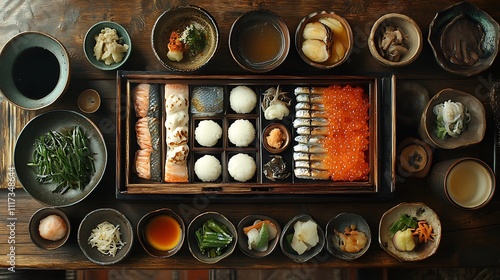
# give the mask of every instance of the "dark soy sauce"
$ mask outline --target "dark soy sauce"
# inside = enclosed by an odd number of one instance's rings
[[[41,47],[32,47],[21,52],[14,62],[13,69],[13,77],[14,83],[18,90],[25,96],[31,99],[41,99],[50,93],[55,87],[58,81],[60,73],[60,67],[57,59],[53,53]]]

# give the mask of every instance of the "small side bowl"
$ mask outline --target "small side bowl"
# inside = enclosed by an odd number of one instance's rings
[[[288,147],[291,141],[291,137],[290,133],[288,129],[285,125],[278,123],[274,123],[269,125],[264,129],[264,130],[262,134],[262,143],[265,149],[269,152],[273,154],[278,154],[284,152]],[[284,139],[282,144],[280,148],[275,148],[269,145],[269,144],[266,137],[269,136],[270,132],[275,128],[279,129],[282,133],[285,139]]]
[[[464,76],[470,76],[478,74],[488,69],[493,63],[497,55],[500,42],[500,26],[490,15],[470,3],[464,1],[453,5],[441,11],[437,12],[429,27],[428,41],[432,49],[437,62],[443,69],[451,73]],[[472,65],[460,65],[452,63],[445,55],[443,49],[443,34],[445,29],[450,28],[452,22],[460,17],[464,17],[479,25],[485,33],[485,37],[480,46],[483,52],[478,61]]]
[[[406,177],[411,177],[422,178],[426,176],[429,172],[432,164],[433,152],[430,146],[424,142],[419,140],[415,138],[410,137],[405,139],[398,145],[396,155],[397,153],[398,172],[401,176]]]
[[[32,215],[29,222],[29,231],[30,237],[33,243],[39,247],[43,249],[51,250],[56,249],[64,245],[68,239],[70,235],[71,230],[71,226],[70,221],[67,216],[62,210],[55,208],[41,208]],[[66,233],[64,237],[60,239],[55,241],[47,240],[40,236],[39,227],[41,220],[49,216],[50,215],[56,215],[62,218],[66,225]]]
[[[210,60],[214,57],[219,45],[219,29],[213,17],[205,10],[196,6],[187,5],[174,7],[161,14],[156,21],[153,27],[151,37],[151,45],[154,53],[160,63],[167,69],[171,71],[181,72],[185,73],[196,72],[209,63]],[[173,31],[182,31],[194,22],[203,26],[206,31],[206,35],[207,43],[204,50],[194,57],[189,57],[185,56],[180,62],[170,60],[167,56],[169,39]]]
[[[167,258],[172,256],[179,251],[183,244],[185,236],[185,226],[183,221],[175,212],[170,209],[166,208],[162,208],[146,213],[139,221],[137,225],[137,235],[140,243],[146,252],[150,255],[154,257]],[[149,221],[153,218],[162,215],[169,216],[175,220],[179,225],[181,229],[181,239],[175,247],[170,250],[165,251],[157,249],[150,245],[146,239],[146,227]]]
[[[121,67],[127,61],[130,56],[132,49],[132,42],[130,37],[128,33],[124,27],[117,23],[109,21],[103,21],[95,24],[89,29],[85,35],[83,46],[84,52],[87,59],[92,65],[98,69],[103,70],[115,70]],[[119,44],[128,44],[128,49],[123,58],[120,62],[107,65],[102,61],[98,60],[94,55],[94,47],[96,44],[95,36],[96,36],[106,27],[113,29],[115,29],[117,34],[120,39]]]
[[[277,222],[277,221],[270,217],[263,215],[248,215],[242,219],[238,225],[238,243],[240,250],[248,256],[255,258],[261,258],[266,256],[272,253],[277,245],[279,241],[281,234],[281,226]],[[243,229],[248,226],[253,225],[256,220],[268,220],[275,225],[277,230],[277,234],[275,238],[269,241],[267,250],[261,252],[254,250],[249,249],[248,244],[248,238]]]
[[[188,226],[187,236],[189,249],[194,258],[203,263],[209,264],[213,264],[218,262],[232,254],[236,246],[238,238],[238,233],[236,227],[223,215],[217,212],[205,212],[195,217]],[[225,225],[230,232],[233,237],[233,241],[228,246],[225,250],[224,253],[219,256],[214,257],[210,258],[205,255],[203,255],[198,247],[195,233],[198,229],[202,227],[203,223],[210,219],[213,219]]]
[[[27,31],[18,34],[11,38],[5,45],[0,52],[0,90],[8,101],[18,107],[27,110],[36,110],[41,109],[53,104],[64,94],[68,87],[71,75],[70,59],[66,48],[55,38],[47,34],[40,32]],[[55,56],[59,65],[59,77],[52,91],[44,96],[32,96],[24,94],[18,89],[15,83],[13,75],[13,69],[18,58],[23,52],[35,48],[41,48],[46,50]],[[41,65],[36,68],[45,66]]]
[[[129,253],[133,243],[133,228],[129,220],[120,212],[114,209],[108,208],[101,208],[92,211],[85,216],[81,222],[78,231],[77,238],[79,246],[84,255],[91,261],[100,265],[109,265],[117,263],[123,260]],[[106,221],[120,228],[121,236],[121,240],[126,244],[116,252],[115,256],[106,255],[98,251],[97,248],[93,248],[88,242],[89,237],[91,236],[92,230],[96,228],[101,223]]]
[[[99,108],[101,103],[101,99],[99,94],[96,90],[92,89],[87,89],[83,91],[82,91],[79,96],[77,102],[77,104],[80,110],[85,113],[92,113],[96,112]]]
[[[309,215],[303,214],[293,217],[283,228],[282,234],[280,237],[280,246],[283,253],[289,258],[297,263],[304,263],[313,258],[321,252],[325,244],[325,237],[324,232],[321,226]],[[287,236],[294,233],[294,226],[297,221],[306,222],[310,220],[314,221],[317,225],[317,232],[319,236],[319,243],[315,246],[301,255],[299,255],[295,252],[293,250],[287,240]]]
[[[290,39],[289,30],[284,20],[275,13],[268,10],[256,10],[245,13],[241,16],[232,24],[229,35],[229,48],[233,58],[241,68],[251,72],[260,73],[271,71],[281,65],[288,55],[290,46]],[[245,46],[249,45],[246,40],[251,40],[246,37],[255,35],[259,36],[254,41],[265,41],[274,48],[263,48],[259,46],[253,46],[252,50],[268,51],[269,53],[262,54],[257,58],[252,57],[245,53]],[[272,41],[276,44],[271,44]]]
[[[346,19],[338,15],[332,11],[321,11],[319,12],[314,12],[304,17],[299,23],[296,30],[295,35],[295,46],[297,51],[302,59],[309,65],[319,69],[330,69],[339,66],[345,62],[349,57],[352,52],[353,46],[353,35],[352,30],[349,24]],[[318,22],[322,18],[330,18],[336,20],[340,22],[346,34],[342,34],[342,40],[345,50],[344,55],[337,61],[332,61],[332,59],[328,59],[327,61],[320,63],[314,61],[310,59],[303,53],[302,48],[303,42],[305,41],[303,35],[304,29],[307,24],[313,22]]]
[[[438,216],[433,210],[423,203],[409,203],[403,202],[388,210],[382,215],[379,225],[379,246],[395,258],[401,261],[417,261],[425,259],[433,255],[437,250],[439,246],[442,234],[441,223]],[[403,252],[396,249],[392,241],[392,237],[389,229],[394,222],[403,214],[407,214],[414,217],[418,220],[426,220],[429,225],[431,225],[435,234],[434,241],[430,241],[427,243],[419,244],[415,250],[411,251]]]
[[[392,13],[381,16],[373,25],[368,39],[368,46],[372,55],[377,61],[383,65],[391,67],[399,67],[408,65],[417,59],[421,52],[423,45],[422,33],[417,23],[412,19],[406,15],[395,13]],[[406,41],[407,45],[407,52],[401,56],[398,61],[392,61],[383,56],[381,46],[380,48],[380,43],[384,35],[385,27],[391,26],[399,29],[407,36],[408,40]]]
[[[470,145],[476,144],[482,141],[484,137],[486,129],[486,116],[483,104],[475,97],[468,93],[453,89],[444,89],[431,98],[422,114],[419,126],[419,134],[425,142],[432,146],[444,149],[453,149]],[[470,121],[466,124],[466,128],[457,138],[449,137],[443,140],[438,138],[434,132],[436,116],[433,112],[434,105],[435,106],[449,100],[455,102],[459,102],[467,108],[470,115]]]
[[[371,233],[370,228],[365,219],[361,216],[357,214],[351,213],[341,213],[329,221],[326,227],[326,240],[327,250],[334,256],[340,259],[350,261],[354,260],[360,257],[369,249],[371,242]],[[344,251],[340,248],[340,240],[339,235],[335,233],[335,230],[339,232],[344,233],[344,228],[352,226],[350,225],[355,225],[357,231],[362,232],[366,235],[367,242],[363,249],[355,253],[351,253]]]

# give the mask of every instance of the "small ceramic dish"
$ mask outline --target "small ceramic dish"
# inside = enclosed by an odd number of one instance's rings
[[[285,125],[278,123],[274,123],[267,126],[264,130],[262,134],[262,140],[264,148],[268,151],[273,154],[278,154],[284,152],[288,147],[291,141],[291,136],[289,131]],[[271,145],[270,141],[277,144],[281,140],[281,144],[279,147]],[[276,129],[278,129],[279,133],[273,133],[273,135],[269,134]],[[273,139],[278,138],[280,139]],[[281,137],[278,136],[281,135]]]
[[[56,102],[65,92],[69,85],[71,74],[70,60],[69,55],[65,47],[55,38],[45,33],[28,31],[17,34],[7,42],[0,52],[0,90],[7,100],[18,107],[27,110],[36,110],[44,108]],[[23,84],[17,81],[25,81]]]
[[[208,12],[201,8],[196,6],[187,5],[174,7],[161,14],[156,21],[153,27],[151,37],[151,45],[154,53],[160,63],[168,70],[173,71],[186,73],[198,71],[207,64],[214,57],[219,45],[219,29],[214,19]],[[188,28],[193,25],[204,32],[206,40],[203,49],[195,54],[190,55],[185,50],[180,61],[169,59],[167,55],[169,51],[168,45],[173,31],[180,35]]]
[[[486,130],[486,116],[483,104],[475,97],[468,93],[453,89],[444,89],[432,97],[423,112],[419,126],[419,133],[422,139],[427,143],[432,146],[445,149],[453,149],[470,145],[476,144],[482,141]],[[456,137],[448,137],[443,140],[437,137],[434,131],[436,127],[436,120],[437,116],[433,113],[433,108],[437,105],[450,100],[453,102],[459,102],[466,107],[470,115],[470,119],[468,123],[465,124],[465,129]]]
[[[86,34],[84,39],[83,46],[84,52],[87,59],[92,65],[98,69],[103,70],[115,70],[121,67],[127,61],[130,56],[132,49],[132,42],[130,37],[128,33],[124,27],[117,23],[109,21],[103,21],[97,23],[90,27]],[[105,61],[96,59],[98,58],[95,55],[94,48],[98,43],[95,37],[99,35],[106,27],[116,31],[118,38],[117,43],[123,46],[128,49],[123,53],[121,61],[117,62],[113,62],[108,65]],[[103,52],[105,45],[103,45]]]
[[[241,251],[247,255],[254,258],[261,258],[266,256],[273,252],[279,241],[281,234],[281,228],[279,224],[274,219],[264,215],[248,215],[242,219],[238,225],[238,244]],[[258,220],[263,221],[267,220],[274,225],[275,230],[270,230],[270,231],[275,231],[276,235],[273,239],[269,240],[266,250],[260,251],[253,249],[249,248],[248,237],[245,233],[244,229],[253,225]]]
[[[342,17],[331,11],[322,11],[312,13],[304,17],[298,24],[295,34],[295,47],[301,58],[309,65],[319,69],[330,69],[338,66],[344,63],[349,57],[353,48],[353,35],[352,30],[348,22]],[[328,45],[324,46],[322,42],[325,38],[317,38],[313,36],[309,36],[308,30],[314,30],[310,33],[316,33],[314,27],[324,28],[327,34],[333,34],[333,43],[330,55],[323,55],[324,47],[328,53]],[[319,31],[323,34],[325,31]]]
[[[442,232],[440,220],[436,213],[429,207],[422,203],[405,203],[403,202],[388,210],[382,215],[379,225],[379,245],[393,257],[401,261],[417,261],[425,259],[433,255],[437,250],[439,246]],[[393,237],[389,229],[393,223],[399,219],[404,214],[409,215],[419,221],[424,220],[433,228],[434,237],[434,241],[430,241],[426,243],[421,243],[416,246],[414,250],[410,251],[400,251],[395,248],[393,241]]]
[[[187,233],[188,243],[189,249],[194,258],[203,263],[209,264],[213,264],[218,262],[232,254],[236,246],[238,238],[238,234],[237,230],[233,224],[223,215],[217,212],[205,212],[195,217],[189,224]],[[196,231],[203,227],[203,224],[210,219],[212,219],[224,225],[232,236],[232,242],[223,250],[222,254],[214,257],[209,257],[201,252],[198,243],[196,235]]]
[[[280,239],[280,246],[283,253],[289,258],[297,263],[303,263],[308,261],[312,259],[321,252],[325,244],[325,237],[323,229],[319,225],[311,216],[305,214],[301,214],[294,217],[283,227],[282,233]],[[312,221],[317,224],[317,232],[319,240],[318,244],[315,245],[300,255],[292,248],[290,243],[292,239],[294,232],[294,227],[297,221],[303,222]]]
[[[395,13],[392,13],[381,16],[373,25],[368,39],[368,47],[373,57],[380,63],[386,66],[393,67],[399,67],[408,65],[417,59],[421,52],[423,44],[422,33],[417,23],[412,19],[406,15]]]
[[[32,215],[29,222],[29,231],[30,237],[33,243],[39,247],[43,249],[51,250],[56,249],[60,247],[65,244],[68,239],[70,235],[71,229],[71,225],[69,220],[66,214],[62,210],[55,208],[41,208]],[[42,231],[46,231],[52,233],[54,232],[54,228],[58,227],[62,236],[63,232],[65,234],[60,238],[53,236],[49,238],[56,240],[50,240],[43,237],[40,231],[41,223],[42,220],[52,215],[56,216],[49,218],[51,220],[46,220],[42,223],[48,228],[42,229]]]
[[[415,138],[410,137],[404,140],[398,145],[397,152],[398,173],[404,177],[411,177],[422,178],[426,176],[430,170],[432,163],[432,155],[433,153],[431,147],[426,143]]]
[[[470,76],[478,74],[489,68],[493,63],[497,55],[500,41],[500,26],[492,17],[482,10],[471,4],[465,1],[450,6],[442,11],[437,12],[429,27],[428,41],[430,44],[437,62],[443,69],[451,73],[464,76]],[[457,41],[459,46],[466,45],[467,53],[456,47]]]
[[[82,220],[79,226],[78,231],[77,238],[79,246],[84,255],[91,261],[97,264],[104,265],[109,265],[117,263],[123,260],[129,253],[133,243],[134,238],[133,233],[133,227],[125,215],[115,209],[107,208],[100,208],[88,213]],[[120,234],[120,240],[124,243],[122,247],[116,251],[114,256],[100,252],[97,248],[92,246],[89,242],[92,232],[95,229],[103,222],[107,222],[114,226],[119,228]]]
[[[137,225],[137,235],[140,243],[146,252],[153,257],[167,258],[172,256],[179,251],[183,244],[185,233],[185,226],[183,220],[173,211],[167,208],[163,208],[148,212],[140,219]]]
[[[83,91],[82,91],[79,96],[77,102],[79,108],[82,112],[87,113],[92,113],[96,112],[99,108],[101,103],[101,99],[99,94],[96,90],[92,89],[87,89]]]
[[[362,216],[352,213],[341,213],[329,221],[326,227],[326,242],[327,250],[334,256],[340,259],[350,261],[354,260],[360,257],[369,249],[371,242],[371,233],[370,228],[366,221]],[[360,246],[359,251],[355,252],[347,252],[341,248],[347,244],[341,239],[341,234],[345,234],[346,229],[352,230],[353,226],[356,231],[364,233],[366,237],[366,242],[364,246]],[[350,250],[354,250],[354,246],[350,246]]]
[[[251,72],[260,73],[271,71],[281,65],[286,58],[288,54],[290,46],[290,37],[288,28],[284,20],[275,13],[268,10],[256,10],[245,13],[236,20],[231,27],[229,35],[229,48],[233,58],[241,68]]]
[[[396,109],[398,125],[400,123],[406,126],[413,125],[418,125],[421,116],[423,111],[428,103],[429,99],[429,94],[426,88],[421,85],[417,83],[407,82],[397,83],[396,98]]]

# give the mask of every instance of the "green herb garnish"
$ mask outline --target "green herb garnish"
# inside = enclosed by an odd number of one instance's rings
[[[34,146],[35,146],[31,162],[28,162],[28,166],[36,167],[36,181],[42,183],[57,183],[56,188],[52,191],[53,193],[64,194],[70,189],[83,190],[90,181],[91,175],[95,172],[94,157],[95,153],[92,153],[88,147],[89,141],[80,127],[76,126],[65,134],[58,131],[50,131],[35,140]]]
[[[187,54],[192,57],[197,55],[203,51],[206,45],[206,33],[203,27],[198,24],[191,24],[183,32],[181,37],[181,41],[185,44],[186,48]]]

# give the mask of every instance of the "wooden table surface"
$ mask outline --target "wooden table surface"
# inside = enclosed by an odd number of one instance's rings
[[[433,194],[426,180],[398,177],[395,192],[388,197],[360,196],[355,197],[329,196],[322,199],[305,201],[299,196],[286,200],[247,201],[243,198],[224,202],[214,202],[204,195],[197,195],[181,201],[143,200],[115,200],[115,157],[116,71],[103,72],[92,67],[83,55],[82,42],[87,29],[96,22],[106,20],[118,22],[128,30],[133,42],[133,51],[130,59],[121,69],[136,71],[165,71],[153,54],[150,41],[151,29],[157,17],[165,10],[175,5],[190,4],[201,6],[212,14],[219,26],[221,38],[219,52],[201,74],[239,75],[248,73],[239,68],[231,58],[227,43],[230,26],[237,17],[248,11],[260,8],[272,10],[282,16],[293,35],[301,18],[310,13],[321,10],[332,10],[345,17],[353,29],[355,48],[349,60],[343,66],[327,71],[316,70],[302,62],[293,46],[285,63],[267,75],[355,75],[363,73],[395,73],[398,82],[417,82],[434,94],[443,88],[450,87],[473,93],[484,101],[492,84],[498,77],[500,65],[497,61],[487,72],[468,78],[449,74],[439,67],[426,40],[420,57],[410,66],[395,69],[381,66],[370,55],[366,41],[373,22],[382,15],[391,12],[403,13],[411,17],[419,24],[425,39],[428,34],[428,26],[437,11],[444,9],[456,1],[371,1],[357,0],[335,1],[312,0],[306,1],[281,0],[235,1],[134,0],[116,1],[59,0],[49,1],[38,0],[30,1],[5,0],[0,2],[0,49],[13,36],[22,31],[41,31],[51,34],[62,42],[70,53],[72,76],[70,86],[61,101],[47,109],[63,108],[77,110],[76,101],[78,94],[85,89],[94,88],[102,94],[103,104],[97,113],[88,115],[98,126],[104,134],[109,153],[108,165],[105,178],[90,196],[75,206],[64,208],[72,223],[71,237],[63,247],[53,251],[41,250],[30,241],[28,233],[28,222],[31,215],[42,206],[20,188],[10,191],[6,188],[12,180],[19,186],[7,148],[3,149],[0,198],[0,266],[4,268],[81,269],[100,268],[87,260],[77,245],[76,234],[80,220],[91,210],[102,207],[112,207],[122,211],[135,226],[140,218],[147,211],[166,206],[181,214],[187,224],[197,213],[213,210],[221,212],[236,224],[246,215],[259,213],[274,217],[282,226],[294,215],[305,213],[310,214],[324,227],[329,219],[342,212],[354,212],[364,216],[371,228],[373,241],[367,253],[360,259],[350,262],[339,260],[324,251],[311,261],[304,264],[297,264],[286,258],[278,247],[268,258],[252,259],[236,249],[233,255],[215,265],[201,264],[192,257],[185,242],[179,253],[168,259],[153,258],[147,255],[136,240],[131,253],[125,260],[113,267],[145,269],[235,268],[248,269],[296,268],[305,274],[318,268],[335,267],[422,267],[500,266],[500,237],[500,200],[497,194],[489,204],[481,210],[465,211],[449,206]],[[403,201],[410,202],[424,202],[440,216],[443,228],[442,241],[436,254],[425,261],[407,263],[399,262],[381,249],[378,243],[378,222],[385,211]],[[470,1],[491,14],[495,20],[500,21],[500,12],[495,1]],[[398,143],[405,136],[416,136],[416,128],[397,126]],[[492,159],[494,152],[492,145],[483,145],[475,156]],[[451,153],[438,154],[437,160],[441,160]],[[8,202],[8,193],[13,193],[15,201]],[[493,134],[490,121],[489,142]]]

